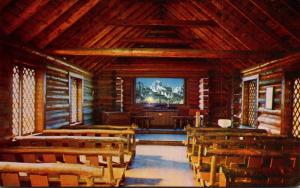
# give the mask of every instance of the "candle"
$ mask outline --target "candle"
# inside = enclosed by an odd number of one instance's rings
[[[196,123],[195,127],[200,127],[200,113],[198,110],[196,113]]]

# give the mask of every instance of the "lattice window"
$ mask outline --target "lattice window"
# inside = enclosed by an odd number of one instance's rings
[[[257,80],[252,80],[244,82],[244,89],[243,106],[244,104],[243,111],[243,120],[244,124],[251,126],[255,126],[256,122],[257,115]]]
[[[116,108],[122,112],[123,110],[123,84],[124,80],[120,77],[116,77]]]
[[[36,82],[35,77],[35,70],[30,68],[25,67],[16,65],[13,69],[13,75],[12,98],[12,106],[13,110],[12,117],[12,129],[13,135],[21,135],[33,133],[35,129],[35,86]]]
[[[208,82],[208,78],[201,78],[199,81],[199,109],[202,110],[208,109],[208,105],[209,91]]]
[[[249,83],[249,87],[248,110],[248,125],[255,126],[256,114],[256,96],[257,90],[256,85],[256,81],[250,81]]]
[[[293,124],[292,131],[292,135],[295,137],[300,138],[300,78],[296,78],[298,79],[295,79],[293,89],[293,113],[292,120]]]
[[[78,102],[78,83],[77,79],[72,79],[71,82],[71,88],[72,86],[71,93],[71,103],[72,101],[71,110],[71,123],[75,123],[78,122],[78,104],[77,106]]]

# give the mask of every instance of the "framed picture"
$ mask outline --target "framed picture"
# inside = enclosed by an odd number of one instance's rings
[[[272,87],[267,87],[266,90],[266,104],[265,108],[268,109],[272,109],[273,107],[273,96],[274,88]]]

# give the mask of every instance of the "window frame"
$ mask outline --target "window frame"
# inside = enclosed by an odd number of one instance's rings
[[[83,112],[84,88],[84,77],[81,75],[71,72],[69,72],[69,106],[70,104],[69,111],[70,113],[69,118],[70,126],[78,125],[83,124],[84,120]],[[77,94],[77,120],[76,122],[72,122],[72,79],[76,79],[78,83],[77,84],[77,91],[81,92],[78,96],[78,92]]]
[[[38,84],[39,86],[39,81],[38,74],[40,74],[40,72],[37,68],[36,66],[23,62],[16,61],[12,64],[11,79],[11,106],[12,111],[11,118],[11,132],[12,136],[20,136],[30,135],[34,133],[38,130],[37,127],[37,121],[38,117],[37,114],[39,102],[38,99],[39,92],[37,89]],[[24,83],[23,85],[24,79],[23,80],[24,77],[23,72],[24,68],[30,69],[34,70],[34,83],[35,81],[34,90],[34,117],[33,123],[34,121],[34,127],[33,131],[29,133],[23,134],[23,128],[24,124],[23,119],[23,104],[24,100],[23,99],[24,95],[23,93],[23,89]],[[19,115],[19,121],[20,121],[17,128],[18,130],[18,134],[14,135],[13,130],[13,111],[14,107],[13,100],[14,91],[13,86],[14,75],[13,70],[15,66],[19,66],[19,74],[18,72],[19,78],[19,92],[19,99],[21,104],[19,106],[20,110]]]
[[[256,111],[256,121],[257,119],[258,112],[257,112],[259,104],[258,100],[259,96],[259,76],[257,73],[256,75],[248,76],[242,78],[242,101],[241,108],[242,114],[241,119],[242,125],[247,125],[245,126],[253,127],[247,123],[245,123],[245,92],[245,86],[246,82],[255,81],[256,81],[256,105],[255,103]],[[254,127],[257,127],[257,125],[254,125]]]

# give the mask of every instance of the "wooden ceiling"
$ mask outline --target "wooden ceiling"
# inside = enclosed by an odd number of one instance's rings
[[[153,0],[37,0],[0,0],[0,29],[3,36],[46,52],[62,56],[72,63],[95,73],[99,72],[110,67],[112,63],[120,61],[120,57],[132,57],[137,58],[148,57],[182,59],[196,58],[201,59],[206,59],[205,63],[221,62],[239,69],[245,68],[254,64],[292,52],[299,51],[300,43],[300,0],[294,0]],[[178,49],[183,49],[179,54]]]

